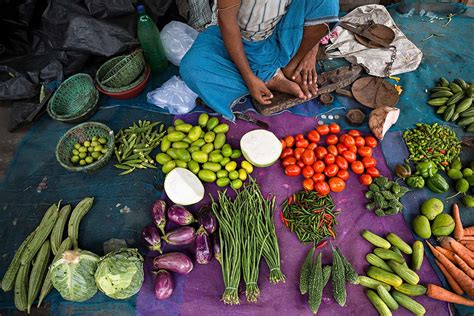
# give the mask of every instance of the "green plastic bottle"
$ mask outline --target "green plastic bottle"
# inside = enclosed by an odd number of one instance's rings
[[[160,72],[166,69],[168,64],[160,37],[159,31],[154,22],[145,12],[145,9],[143,5],[137,5],[137,11],[139,15],[137,31],[139,40],[141,45],[144,52],[145,57],[147,61],[150,66],[152,72]]]

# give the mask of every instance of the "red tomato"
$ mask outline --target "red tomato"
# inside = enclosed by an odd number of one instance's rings
[[[330,164],[332,165],[327,165],[324,171],[325,175],[330,178],[335,176],[339,170],[339,167],[335,164]]]
[[[355,153],[351,151],[347,150],[343,152],[342,151],[342,155],[346,160],[349,164],[350,163],[354,162],[357,158]]]
[[[312,142],[316,143],[320,141],[320,135],[316,130],[312,130],[307,134],[307,138]]]
[[[316,131],[322,136],[329,134],[330,130],[328,126],[328,125],[323,124],[325,125],[320,125],[316,127]]]
[[[330,145],[334,145],[338,143],[338,137],[335,135],[332,134],[330,135],[326,138],[326,144]]]
[[[339,136],[339,142],[343,144],[345,139],[348,138],[346,137],[350,135],[346,134],[341,134],[343,135]]]
[[[291,148],[284,148],[280,156],[280,159],[285,159],[286,157],[293,156],[294,152],[293,154],[293,149]]]
[[[289,135],[290,136],[286,136],[284,139],[285,142],[287,147],[293,147],[295,143],[295,138],[293,136]]]
[[[320,173],[324,171],[325,165],[323,161],[319,160],[317,160],[312,166],[313,170],[317,173]]]
[[[330,133],[334,134],[338,134],[341,130],[339,125],[335,123],[331,123],[329,126]]]
[[[304,139],[304,135],[300,133],[295,136],[295,141],[299,140]]]
[[[366,173],[369,175],[373,178],[377,178],[381,175],[380,174],[379,170],[374,167],[370,167],[366,169]]]
[[[329,145],[327,148],[328,152],[333,155],[336,156],[339,154],[336,146],[334,145]]]
[[[371,157],[372,155],[372,148],[367,146],[361,146],[363,147],[359,147],[357,152],[360,156],[365,157]]]
[[[355,161],[351,163],[351,168],[354,173],[358,174],[362,174],[364,171],[364,167],[361,161]]]
[[[304,178],[310,178],[314,175],[314,171],[312,167],[307,165],[308,166],[305,166],[302,170],[302,174]]]
[[[375,167],[377,163],[375,158],[371,157],[365,157],[362,159],[362,163],[363,163],[365,168]]]
[[[372,182],[372,178],[371,176],[367,174],[364,174],[360,176],[359,180],[362,185],[364,185],[369,186]]]
[[[302,155],[305,150],[304,148],[296,148],[294,151],[294,157],[297,159],[295,160],[300,160]]]
[[[296,165],[290,165],[285,167],[285,174],[288,176],[296,176],[300,175],[301,171],[301,169],[298,165],[294,164]]]
[[[285,139],[281,139],[280,141],[282,145],[282,150],[286,148],[286,144],[284,140]]]
[[[365,145],[365,139],[363,137],[359,136],[358,136],[356,137],[355,138],[355,146],[357,147],[361,147]]]
[[[282,162],[282,165],[285,167],[291,165],[296,164],[296,162],[297,162],[295,157],[290,156],[290,157],[285,158]]]
[[[347,150],[347,148],[344,144],[340,143],[339,142],[336,146],[338,153],[338,154],[342,154],[342,152]]]
[[[345,183],[342,179],[337,177],[332,177],[334,178],[329,179],[329,183],[330,189],[332,192],[340,192],[344,190],[345,188]]]
[[[324,173],[320,172],[316,173],[312,176],[312,179],[315,181],[313,182],[323,181],[325,180],[325,176]]]
[[[348,148],[350,147],[348,146],[355,145],[355,141],[353,137],[349,135],[347,135],[344,140],[344,145]]]
[[[370,136],[366,136],[368,137],[365,137],[365,140],[366,146],[373,148],[375,148],[377,145],[377,141],[374,137]]]
[[[313,142],[311,143],[310,143],[306,149],[313,150],[319,146],[315,143]]]
[[[310,150],[306,149],[303,153],[301,158],[304,164],[309,166],[313,164],[315,161],[315,155],[313,150]]]
[[[347,146],[347,149],[352,152],[355,153],[357,153],[357,147],[354,145],[349,145],[351,146]]]
[[[302,161],[298,161],[297,164],[300,168],[304,168],[305,166],[305,165]]]
[[[328,184],[324,181],[318,181],[320,182],[316,182],[314,186],[314,190],[318,193],[319,196],[325,196],[330,193],[330,188]]]
[[[320,160],[322,160],[328,153],[326,148],[324,147],[317,147],[315,150],[316,158]]]
[[[303,188],[308,191],[310,191],[314,190],[314,182],[313,180],[308,178],[303,181]]]
[[[335,158],[335,162],[337,166],[341,169],[348,169],[348,164],[347,160],[343,157],[342,156],[338,156]]]
[[[329,153],[324,157],[324,163],[327,165],[334,164],[335,162],[335,156]]]
[[[361,135],[360,131],[356,130],[351,130],[347,133],[351,136],[354,137],[361,136]]]
[[[301,139],[296,141],[296,147],[299,148],[305,148],[309,146],[309,144],[308,140],[304,139]]]
[[[341,178],[342,180],[347,181],[349,178],[349,174],[348,170],[342,169],[337,173],[337,177]]]

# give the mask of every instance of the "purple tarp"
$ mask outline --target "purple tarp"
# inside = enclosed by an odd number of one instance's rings
[[[224,287],[220,265],[215,259],[208,265],[197,265],[187,277],[174,274],[176,285],[175,293],[167,300],[159,301],[154,298],[153,289],[153,276],[151,272],[151,254],[147,259],[147,268],[145,281],[137,300],[137,315],[226,315],[312,315],[306,303],[307,296],[301,296],[298,287],[300,266],[311,246],[299,243],[296,236],[287,229],[279,219],[280,204],[292,194],[301,189],[302,177],[292,178],[284,175],[280,162],[268,168],[256,168],[252,176],[256,178],[264,194],[274,194],[277,198],[277,213],[274,219],[280,247],[282,272],[286,275],[286,283],[271,285],[268,280],[269,271],[262,259],[260,267],[259,285],[261,292],[260,301],[256,304],[248,304],[245,300],[243,278],[241,284],[241,304],[237,306],[226,306],[220,300]],[[359,184],[357,175],[352,174],[343,193],[332,194],[337,208],[341,211],[337,219],[339,223],[336,227],[337,239],[331,243],[340,247],[343,253],[354,265],[358,273],[365,274],[368,265],[365,259],[366,254],[372,251],[373,247],[361,237],[361,230],[368,229],[383,236],[390,232],[394,232],[410,244],[415,240],[401,215],[379,217],[365,209],[364,187]],[[345,307],[339,306],[332,297],[332,287],[330,281],[325,289],[319,315],[378,315],[367,298],[363,286],[347,285],[347,302]],[[286,113],[264,118],[278,138],[308,131],[315,127],[316,119]],[[448,315],[448,305],[425,297],[420,297],[415,299],[424,305],[428,315]],[[228,142],[235,148],[243,134],[257,127],[254,125],[240,121],[236,125],[232,125],[228,137]],[[421,284],[433,283],[440,284],[431,266],[425,261],[419,273]],[[377,166],[383,175],[390,175],[379,146],[374,153],[378,162]],[[331,264],[332,259],[331,248],[329,244],[323,248],[323,264]],[[190,123],[197,122],[197,114],[178,117]],[[216,196],[217,187],[213,185],[206,185],[206,191]],[[209,197],[190,209],[195,211],[199,207],[209,202]],[[400,315],[410,315],[408,311],[401,307],[395,314]]]

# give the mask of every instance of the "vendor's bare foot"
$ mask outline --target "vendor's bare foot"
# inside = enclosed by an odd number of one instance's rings
[[[269,89],[274,90],[281,92],[290,94],[302,99],[306,99],[306,97],[299,85],[295,82],[291,81],[285,77],[285,76],[281,71],[277,71],[279,72],[269,81],[266,84]]]

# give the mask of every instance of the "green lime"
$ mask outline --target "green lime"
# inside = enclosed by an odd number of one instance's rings
[[[235,170],[230,172],[229,173],[228,177],[232,180],[235,180],[239,178],[239,172]]]
[[[470,168],[465,168],[462,173],[464,177],[468,177],[473,175],[473,170]]]
[[[89,156],[85,158],[85,160],[87,164],[91,164],[94,160],[95,159],[90,156]]]
[[[82,166],[86,165],[86,161],[83,159],[82,158],[79,162],[80,165]]]
[[[79,156],[75,155],[71,157],[71,162],[74,163],[78,163],[80,159]]]
[[[97,141],[98,140],[98,136],[97,135],[92,137],[92,141]]]
[[[79,155],[79,151],[75,149],[72,151],[73,155]]]
[[[92,146],[88,147],[87,148],[88,152],[93,152],[94,151],[94,147],[90,147]]]
[[[87,148],[82,146],[77,150],[81,153],[83,153],[87,152]]]
[[[83,144],[85,147],[89,147],[91,144],[91,142],[87,140],[86,141],[85,140]]]
[[[444,206],[443,202],[440,200],[436,198],[431,198],[425,201],[424,201],[421,207],[421,213],[426,216],[429,220],[433,220],[438,215],[443,212]]]
[[[92,158],[97,159],[99,158],[101,154],[98,152],[92,152],[91,155]]]
[[[103,147],[102,145],[98,145],[94,147],[93,146],[93,151],[97,152],[101,152],[103,148]]]
[[[91,141],[91,146],[94,147],[100,144],[96,141]]]
[[[108,148],[105,148],[101,150],[102,155],[103,154],[106,154],[108,150],[106,149]]]
[[[80,152],[82,153],[79,153],[79,157],[82,159],[84,159],[87,155],[88,154],[84,152]]]
[[[74,148],[77,149],[79,149],[81,146],[81,144],[77,143],[75,145],[74,143]]]
[[[100,137],[98,140],[100,144],[106,144],[107,143],[107,139],[103,137]]]

